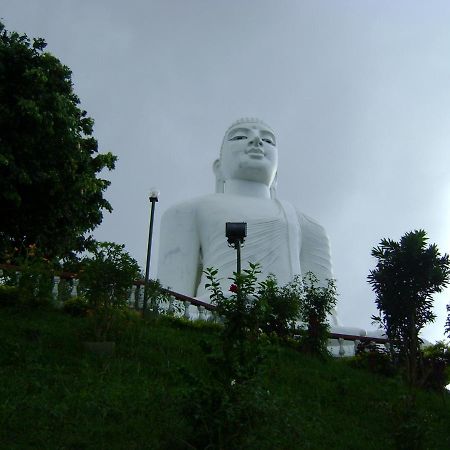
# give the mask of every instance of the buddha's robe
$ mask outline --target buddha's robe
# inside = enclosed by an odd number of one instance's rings
[[[209,293],[205,289],[206,277],[202,271],[210,266],[217,269],[223,291],[228,292],[231,283],[230,278],[236,269],[236,251],[228,245],[225,235],[225,222],[247,222],[247,235],[241,251],[242,269],[248,268],[248,262],[259,263],[261,272],[257,278],[262,281],[270,274],[275,274],[279,285],[284,285],[293,279],[294,275],[302,275],[311,270],[318,278],[321,284],[325,285],[325,280],[333,278],[328,237],[323,228],[313,220],[295,209],[288,203],[270,199],[265,199],[225,194],[211,194],[176,205],[168,209],[162,216],[159,254],[158,277],[164,286],[168,286],[175,291],[209,301]]]

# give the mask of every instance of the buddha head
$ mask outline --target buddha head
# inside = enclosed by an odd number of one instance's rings
[[[220,154],[220,158],[215,161],[213,166],[216,177],[216,192],[224,192],[224,182],[231,179],[245,180],[264,184],[271,188],[272,194],[274,189],[278,162],[278,153],[275,135],[272,129],[266,124],[259,119],[249,118],[244,118],[233,123],[226,132],[223,141]]]

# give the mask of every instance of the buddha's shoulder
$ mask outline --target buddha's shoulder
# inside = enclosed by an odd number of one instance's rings
[[[310,233],[318,235],[326,235],[325,229],[317,220],[313,218],[301,211],[295,208],[300,226],[304,234],[305,233]]]

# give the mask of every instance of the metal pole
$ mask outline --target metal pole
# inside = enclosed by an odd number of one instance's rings
[[[154,215],[155,205],[156,201],[158,201],[156,197],[150,197],[151,207],[150,217],[149,232],[148,239],[147,258],[146,262],[145,283],[144,289],[143,312],[144,315],[147,307],[148,297],[148,289],[149,277],[150,267],[151,251],[152,239],[153,229]]]
[[[241,271],[241,249],[240,242],[239,238],[236,242],[237,260],[237,274],[240,275]]]

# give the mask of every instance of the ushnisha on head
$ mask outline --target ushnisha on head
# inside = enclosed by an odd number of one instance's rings
[[[241,180],[264,184],[271,189],[273,198],[278,161],[278,152],[276,144],[276,138],[272,128],[259,119],[253,118],[244,118],[236,121],[227,129],[223,141],[220,154],[220,158],[214,162],[213,167],[216,177],[216,192],[224,192],[224,184],[229,180]]]

